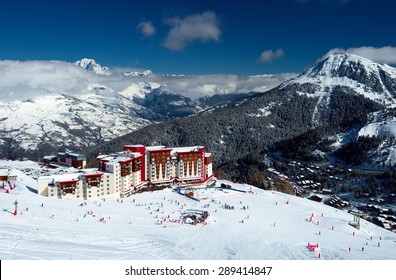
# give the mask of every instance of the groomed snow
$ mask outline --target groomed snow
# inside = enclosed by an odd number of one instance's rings
[[[359,132],[359,136],[367,136],[388,137],[395,137],[396,135],[396,118],[393,117],[392,119],[388,119],[387,121],[370,123],[363,127]]]
[[[227,260],[232,259],[278,259],[283,260],[294,259],[303,260],[318,259],[319,252],[322,259],[358,259],[362,260],[383,259],[396,259],[396,234],[362,220],[361,229],[357,230],[348,224],[354,218],[350,214],[325,205],[281,193],[261,190],[251,186],[220,181],[231,185],[238,189],[252,192],[245,193],[229,190],[208,189],[197,191],[200,202],[181,196],[168,189],[161,191],[138,194],[122,200],[111,199],[92,201],[67,201],[39,196],[27,188],[36,189],[36,181],[25,175],[20,169],[39,167],[33,162],[22,162],[0,161],[0,166],[11,166],[13,172],[19,176],[14,190],[9,193],[0,192],[0,205],[2,210],[0,214],[0,259],[94,259],[168,259],[172,260],[207,259]],[[209,210],[210,215],[206,225],[191,225],[178,223],[181,213],[189,209]],[[320,245],[316,252],[310,251],[307,247],[308,243]],[[21,211],[17,216],[13,215],[15,199]],[[224,209],[225,204],[236,207],[234,210]],[[103,218],[105,222],[99,222]]]
[[[375,112],[369,116],[371,119],[364,127],[359,130],[358,136],[380,137],[384,140],[381,146],[376,150],[377,156],[376,162],[384,162],[387,166],[391,167],[396,165],[396,152],[394,144],[394,140],[396,136],[396,117],[392,116],[387,116],[379,112]]]

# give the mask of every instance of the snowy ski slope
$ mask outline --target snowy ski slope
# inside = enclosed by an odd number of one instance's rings
[[[169,189],[152,193],[138,194],[125,199],[111,199],[92,201],[65,201],[39,196],[27,188],[36,189],[36,181],[19,170],[27,167],[38,168],[36,163],[26,161],[22,162],[0,161],[0,166],[10,166],[18,178],[15,189],[8,194],[0,190],[0,260],[68,260],[128,260],[257,260],[261,259],[276,260],[310,260],[319,258],[327,260],[396,260],[396,234],[362,220],[361,229],[357,230],[348,224],[353,220],[353,216],[343,211],[305,199],[276,192],[266,191],[247,185],[239,184],[232,184],[236,189],[248,191],[244,193],[230,190],[210,189],[197,191],[199,202],[173,192]],[[188,209],[207,210],[210,215],[206,224],[191,225],[179,223],[180,215]],[[18,216],[13,215],[15,199],[18,201]],[[308,243],[318,245],[314,252],[308,249]],[[233,210],[224,208],[225,204],[235,206]]]

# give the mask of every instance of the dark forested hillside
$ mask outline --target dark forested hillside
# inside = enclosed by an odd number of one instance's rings
[[[178,146],[197,145],[205,145],[208,151],[213,153],[216,164],[237,160],[239,157],[265,149],[275,142],[294,137],[308,130],[312,125],[312,115],[317,99],[304,96],[285,90],[272,90],[252,100],[242,104],[234,108],[222,109],[212,113],[180,119],[148,126],[142,129],[111,141],[101,146],[97,149],[90,150],[90,155],[94,156],[99,152],[109,152],[120,150],[123,145],[132,144]]]

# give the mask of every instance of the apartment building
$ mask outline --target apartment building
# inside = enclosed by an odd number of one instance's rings
[[[106,155],[100,155],[97,157],[98,167],[94,169],[80,169],[76,174],[69,174],[49,176],[45,176],[38,178],[38,191],[41,195],[63,199],[78,199],[119,198],[125,197],[130,195],[140,188],[151,186],[205,187],[215,184],[215,179],[212,169],[212,158],[211,154],[206,152],[204,146],[169,148],[162,146],[125,145],[122,151]]]

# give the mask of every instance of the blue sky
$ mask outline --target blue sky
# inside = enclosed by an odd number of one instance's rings
[[[0,60],[60,60],[72,62],[87,57],[95,59],[99,64],[111,67],[131,67],[149,69],[156,73],[195,74],[230,74],[247,75],[292,72],[301,72],[328,52],[351,51],[380,62],[396,65],[396,0],[264,0],[260,1],[242,0],[197,0],[186,1],[116,0],[108,1],[94,0],[8,1],[0,3]]]

